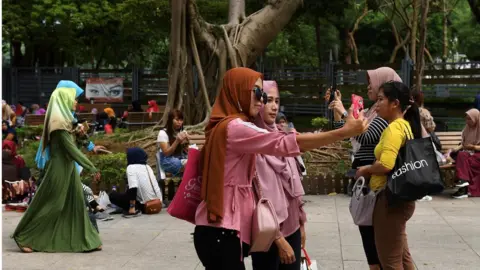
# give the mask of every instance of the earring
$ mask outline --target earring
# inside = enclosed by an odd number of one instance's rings
[[[239,110],[241,111],[239,112],[243,112],[243,111],[239,102],[240,101],[237,101]]]

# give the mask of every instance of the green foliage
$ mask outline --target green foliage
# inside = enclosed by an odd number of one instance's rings
[[[88,156],[90,160],[101,173],[101,182],[108,186],[115,185],[120,185],[124,180],[127,166],[126,155],[125,153],[113,153],[115,154],[101,155],[90,155]],[[92,179],[91,174],[86,173],[82,173],[82,182],[89,186]]]
[[[2,1],[3,44],[4,60],[16,65],[31,66],[80,66],[90,68],[121,68],[135,65],[156,70],[164,69],[168,66],[171,13],[169,0],[95,0],[91,1],[69,0],[34,0],[30,1]],[[347,33],[363,10],[365,1],[355,0],[328,1],[324,0],[304,0],[301,8],[286,27],[273,41],[266,50],[267,66],[278,68],[285,66],[315,66],[327,62],[330,50],[338,51],[340,63],[348,50]],[[408,17],[412,12],[411,1],[401,0],[367,0],[368,8],[373,11],[363,18],[355,35],[360,63],[387,63],[396,44],[389,22],[379,10],[386,11],[389,17],[392,13],[392,3],[396,4],[400,13]],[[449,57],[456,53],[465,54],[471,60],[480,60],[480,53],[477,48],[480,41],[480,24],[476,22],[468,1],[446,0],[447,9],[454,9],[448,16],[448,33]],[[434,58],[441,57],[443,52],[443,0],[431,1],[431,9],[428,20],[427,47]],[[205,21],[214,24],[225,24],[228,19],[228,0],[196,0],[198,11]],[[252,14],[265,6],[266,1],[258,0],[246,0],[246,15]],[[398,14],[393,18],[401,37],[405,36],[408,28]],[[402,48],[397,55],[397,62],[405,56]],[[478,10],[479,1],[471,1],[474,10]],[[223,36],[223,32],[214,30],[214,34]],[[14,57],[10,58],[10,51]]]
[[[23,147],[18,149],[18,154],[20,154],[23,158],[25,160],[26,166],[32,169],[34,169],[37,167],[35,161],[36,154],[39,146],[40,145],[40,141],[28,141],[24,143]]]
[[[325,128],[328,124],[329,120],[326,118],[322,117],[318,117],[311,120],[311,123],[313,127],[322,129]]]

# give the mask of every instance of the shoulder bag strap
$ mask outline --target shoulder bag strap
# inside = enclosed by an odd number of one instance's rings
[[[152,182],[148,168],[148,167],[149,166],[145,165],[149,179],[151,185],[154,192],[157,197],[158,197],[158,196]]]
[[[409,136],[409,131],[408,133],[409,129],[408,126],[405,124],[403,124],[405,127],[406,128],[404,132],[405,132],[406,137],[406,141],[409,140],[410,140],[414,139],[413,132],[413,131],[410,126],[410,132],[412,136]]]
[[[263,198],[264,197],[263,194],[260,184],[260,180],[258,179],[258,175],[255,171],[253,181],[256,183],[253,183],[259,200]]]

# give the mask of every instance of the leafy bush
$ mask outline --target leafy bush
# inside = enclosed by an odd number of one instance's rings
[[[329,120],[326,118],[322,117],[318,117],[311,120],[311,123],[313,127],[321,129],[325,128],[328,124]]]
[[[101,173],[101,182],[108,186],[117,185],[119,187],[124,180],[127,164],[126,157],[126,153],[115,153],[113,154],[101,155],[97,155],[89,154],[88,157],[90,160]],[[91,182],[92,178],[91,174],[85,172],[82,176],[82,182],[88,185]]]
[[[40,141],[28,141],[24,143],[23,147],[18,149],[18,153],[22,156],[25,161],[27,167],[32,168],[36,168],[35,159],[36,154],[39,146],[40,145]]]
[[[102,155],[86,154],[89,159],[102,174],[101,182],[108,186],[115,185],[119,185],[122,183],[125,176],[127,163],[125,153],[113,153],[115,154]],[[39,172],[35,163],[35,158],[39,145],[40,141],[29,141],[19,150],[19,154],[24,158],[27,167],[31,168],[33,175],[38,178]],[[87,172],[82,173],[81,179],[85,184],[89,185],[92,179],[92,175]]]

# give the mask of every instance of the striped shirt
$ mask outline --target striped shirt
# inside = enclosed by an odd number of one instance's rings
[[[82,183],[82,186],[84,194],[87,200],[87,203],[90,203],[95,200],[91,188]]]
[[[368,163],[373,164],[375,160],[374,150],[380,139],[383,132],[388,126],[388,122],[383,119],[377,116],[370,124],[366,132],[353,138],[361,145],[359,150],[355,153],[354,159],[359,161],[362,163]],[[341,128],[344,124],[344,121],[335,121],[333,124],[335,129]]]

